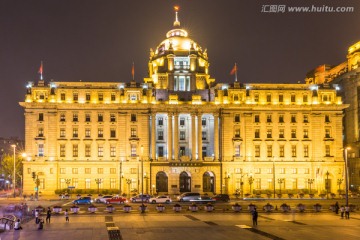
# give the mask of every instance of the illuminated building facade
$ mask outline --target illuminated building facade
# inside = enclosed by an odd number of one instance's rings
[[[309,188],[318,191],[337,192],[336,179],[343,175],[344,165],[342,150],[342,125],[344,105],[336,89],[329,85],[289,84],[269,84],[217,83],[210,77],[207,51],[187,36],[187,31],[181,28],[176,15],[173,29],[167,33],[166,38],[155,50],[150,50],[149,75],[142,83],[96,82],[51,82],[47,84],[43,81],[28,85],[25,102],[20,103],[25,112],[25,140],[28,159],[24,163],[24,191],[29,194],[33,192],[32,172],[36,172],[40,181],[40,189],[43,194],[53,194],[55,189],[63,189],[71,186],[77,189],[112,189],[128,194],[135,189],[140,191],[143,186],[145,193],[159,193],[178,194],[183,192],[218,193],[249,193],[255,191],[265,193],[292,191],[296,193]]]
[[[345,104],[349,104],[349,107],[345,109],[344,126],[344,145],[351,148],[348,150],[349,172],[350,190],[360,190],[360,108],[360,42],[357,42],[348,48],[347,60],[337,65],[333,66],[325,64],[318,67],[308,73],[305,80],[310,84],[338,84],[339,94],[342,98]]]

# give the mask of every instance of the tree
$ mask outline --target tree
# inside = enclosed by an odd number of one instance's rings
[[[11,179],[13,178],[14,164],[14,156],[9,154],[4,154],[1,163],[1,170],[0,174],[5,174],[3,175],[7,177],[10,176],[9,178]],[[15,162],[15,171],[16,179],[15,177],[16,182],[16,186],[19,186],[23,170],[22,157],[16,155]]]

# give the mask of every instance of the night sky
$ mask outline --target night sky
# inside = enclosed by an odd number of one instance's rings
[[[182,27],[189,31],[190,37],[200,44],[203,49],[207,48],[210,62],[210,74],[219,82],[232,82],[234,77],[228,74],[236,61],[238,65],[238,81],[249,83],[291,83],[304,82],[304,77],[308,71],[323,63],[338,64],[345,61],[348,47],[360,39],[360,0],[215,0],[146,0],[140,1],[108,0],[0,0],[0,138],[13,136],[24,138],[24,119],[23,110],[17,102],[24,101],[25,89],[27,81],[37,81],[40,61],[44,62],[44,80],[65,81],[107,81],[128,82],[131,78],[131,65],[135,62],[135,80],[141,83],[147,74],[147,64],[150,48],[154,49],[165,37],[166,32],[171,29],[174,19],[173,5],[180,5],[179,19]],[[261,12],[264,5],[309,6],[334,6],[355,7],[354,13],[270,13]]]

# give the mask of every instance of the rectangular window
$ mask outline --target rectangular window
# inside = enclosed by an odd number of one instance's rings
[[[99,102],[103,101],[103,93],[98,93],[98,100]]]
[[[90,93],[86,93],[86,102],[87,102],[91,101],[91,97]]]
[[[98,113],[98,122],[103,122],[103,114],[102,113]]]
[[[326,157],[330,157],[331,156],[330,149],[330,145],[325,145],[325,155]]]
[[[116,138],[116,129],[110,129],[110,138]]]
[[[279,157],[284,157],[285,153],[284,155],[285,152],[285,148],[284,145],[280,145],[279,148]]]
[[[297,115],[293,114],[291,116],[291,123],[296,123],[296,116]]]
[[[291,103],[295,103],[296,98],[295,95],[296,94],[291,94]]]
[[[255,145],[255,157],[260,157],[260,145]]]
[[[78,93],[73,93],[73,101],[76,102],[78,101]]]
[[[158,120],[158,124],[159,126],[163,126],[164,122],[163,124],[163,117],[159,117]]]
[[[184,131],[180,131],[180,140],[185,140],[186,136],[186,132]]]
[[[38,155],[39,157],[43,157],[44,155],[44,144],[38,144]]]
[[[43,113],[39,113],[38,117],[38,121],[44,121],[44,114]]]
[[[65,138],[66,136],[66,132],[65,128],[61,128],[60,131],[60,138]]]
[[[116,168],[110,168],[110,174],[116,174]]]
[[[254,115],[254,121],[255,123],[259,123],[260,121],[260,116],[258,115]]]
[[[325,115],[325,123],[330,123],[330,116],[329,115]]]
[[[85,113],[85,122],[91,122],[91,114],[89,113]]]
[[[240,129],[238,128],[236,129],[235,130],[235,136],[234,137],[236,138],[240,138]]]
[[[179,154],[180,156],[184,156],[186,152],[186,150],[184,146],[180,146],[179,150]]]
[[[304,133],[303,137],[304,139],[308,139],[309,137],[308,132],[310,131],[308,129],[304,129],[303,132]]]
[[[78,122],[78,113],[73,113],[73,122]]]
[[[91,157],[91,145],[90,144],[86,144],[85,147],[85,157]]]
[[[267,148],[267,157],[272,157],[272,145],[268,145]]]
[[[137,117],[136,114],[131,114],[131,122],[136,122],[137,121]]]
[[[281,114],[279,116],[279,123],[284,123],[284,116],[285,115]]]
[[[309,168],[305,168],[304,171],[305,174],[309,174],[310,173],[310,169]]]
[[[60,174],[66,174],[66,168],[60,168]]]
[[[98,147],[98,157],[103,157],[103,146],[101,145],[99,146]]]
[[[73,128],[73,138],[78,138],[78,128]]]
[[[136,144],[131,144],[131,156],[133,157],[137,156],[137,151]]]
[[[254,173],[257,174],[261,174],[261,168],[254,168]]]
[[[116,157],[116,147],[114,146],[110,146],[110,157]]]
[[[303,115],[303,121],[304,123],[308,123],[309,122],[308,115]]]
[[[325,138],[331,138],[331,129],[330,128],[326,128],[325,131]]]
[[[78,144],[73,144],[73,157],[78,157]]]
[[[134,137],[132,138],[137,137],[137,132],[135,127],[132,127],[131,130],[131,137]]]
[[[272,115],[268,114],[267,117],[267,123],[271,123],[272,121]]]
[[[78,179],[77,178],[73,178],[72,180],[72,184],[75,188],[76,190],[78,187]]]
[[[206,118],[202,118],[202,126],[206,126]]]
[[[116,117],[114,113],[111,113],[110,116],[110,122],[116,122]]]
[[[65,157],[65,144],[61,144],[60,147],[60,157]]]
[[[110,178],[110,189],[115,189],[116,187],[116,179],[114,178]]]
[[[283,103],[283,94],[279,94],[279,103]]]
[[[296,129],[291,129],[291,138],[296,138]]]
[[[240,114],[235,114],[234,121],[234,122],[239,123],[240,121]]]
[[[85,189],[90,189],[91,187],[91,179],[85,179]]]
[[[61,101],[65,101],[66,100],[66,96],[65,93],[61,93],[60,96]]]
[[[38,137],[44,137],[44,130],[41,126],[39,129],[38,127]]]
[[[164,141],[164,132],[161,130],[159,130],[158,133],[158,140],[162,141],[163,139]],[[181,137],[180,138],[181,140]]]
[[[286,130],[283,129],[279,129],[279,138],[283,139],[284,137],[285,139],[285,135],[284,131]]]
[[[115,93],[111,93],[111,101],[115,101],[116,100],[116,96]]]
[[[65,117],[65,113],[61,113],[60,116],[60,120],[61,122],[65,122],[66,118]]]
[[[91,168],[85,168],[85,174],[91,174]]]
[[[271,94],[267,94],[266,98],[267,102],[267,103],[271,103],[271,98],[272,98]]]
[[[260,138],[260,129],[255,129],[255,138]]]
[[[308,145],[304,145],[304,157],[309,157],[309,146]]]
[[[308,102],[308,95],[303,95],[303,102],[306,103]]]
[[[267,138],[272,138],[272,129],[267,129]]]
[[[137,174],[138,173],[137,168],[130,168],[130,173],[133,174]]]
[[[78,168],[72,168],[72,174],[78,174]]]
[[[255,94],[254,97],[254,102],[259,102],[259,94]]]
[[[206,147],[202,147],[202,157],[206,157],[207,155],[207,147],[205,146]]]
[[[185,118],[180,118],[180,126],[185,126]]]
[[[91,138],[91,129],[90,128],[86,128],[85,131],[85,138]]]
[[[207,140],[207,135],[206,131],[202,131],[202,140]]]
[[[291,147],[292,153],[292,157],[296,157],[297,153],[296,149],[297,151],[296,146],[297,145],[292,145]]]
[[[286,173],[285,168],[280,168],[279,171],[280,174],[285,174]]]
[[[98,128],[98,138],[103,138],[103,128]]]
[[[158,157],[164,157],[164,147],[163,146],[159,146],[158,149]]]
[[[240,145],[238,144],[236,145],[235,146],[235,157],[240,157]]]

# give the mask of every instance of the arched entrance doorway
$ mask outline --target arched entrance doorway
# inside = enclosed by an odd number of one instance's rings
[[[214,192],[215,181],[215,177],[213,173],[211,172],[205,172],[203,175],[203,192]]]
[[[187,172],[183,172],[180,174],[179,181],[180,190],[181,194],[183,192],[191,192],[191,177]]]
[[[168,192],[168,178],[165,172],[161,171],[156,174],[156,191],[157,193],[162,192]]]

